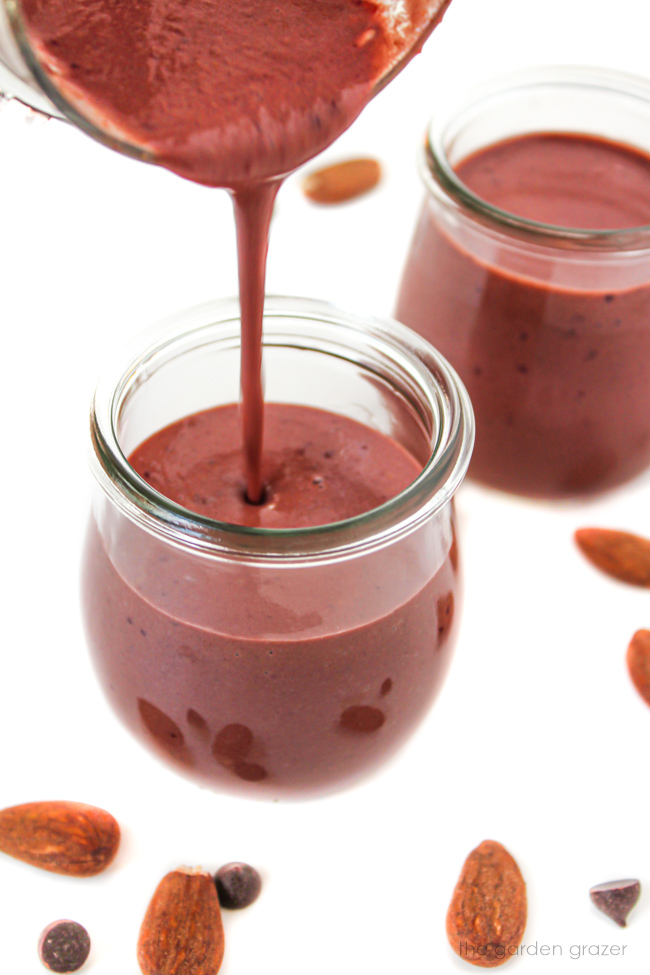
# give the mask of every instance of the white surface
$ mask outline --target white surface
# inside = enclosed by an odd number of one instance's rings
[[[17,105],[0,113],[2,381],[2,641],[0,806],[55,796],[104,805],[123,824],[124,842],[115,866],[95,881],[78,881],[50,876],[0,856],[0,970],[15,975],[37,975],[36,941],[42,926],[61,916],[87,925],[94,947],[86,970],[93,975],[138,975],[134,943],[147,902],[161,875],[182,863],[215,867],[240,857],[262,868],[266,886],[256,907],[226,918],[227,951],[223,975],[350,975],[470,971],[448,948],[444,932],[445,911],[464,858],[483,838],[499,839],[517,858],[528,884],[530,910],[525,942],[563,946],[554,967],[587,973],[617,970],[620,958],[570,958],[571,945],[625,945],[625,972],[646,972],[650,905],[647,789],[650,712],[626,677],[625,649],[634,630],[650,626],[650,595],[606,580],[582,560],[571,542],[574,528],[595,523],[650,534],[650,477],[594,503],[562,506],[525,503],[466,485],[459,498],[466,572],[466,599],[461,638],[449,679],[428,721],[395,763],[371,782],[332,799],[302,804],[257,804],[201,791],[154,761],[122,729],[102,698],[87,658],[78,609],[78,566],[90,484],[85,464],[87,406],[106,350],[169,311],[236,291],[234,236],[228,198],[112,154],[61,123],[26,125]],[[421,194],[414,166],[415,149],[433,107],[446,93],[504,69],[547,61],[602,64],[642,73],[649,68],[650,6],[640,0],[546,0],[457,0],[424,53],[326,155],[330,160],[361,152],[375,155],[386,164],[386,182],[375,195],[342,209],[318,210],[303,199],[295,176],[281,193],[274,224],[268,290],[326,298],[352,309],[389,315]],[[587,894],[591,884],[637,875],[647,888],[625,932],[594,910]],[[549,971],[552,960],[535,955],[510,962],[511,971]]]

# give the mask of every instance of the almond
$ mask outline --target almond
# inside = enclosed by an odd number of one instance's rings
[[[636,535],[620,531],[593,528],[577,530],[574,537],[579,547],[592,564],[605,573],[625,583],[650,588],[650,540]]]
[[[455,889],[447,916],[447,937],[452,948],[459,957],[480,967],[497,967],[515,955],[524,933],[527,915],[526,886],[516,862],[502,845],[493,841],[485,841],[468,856]]]
[[[115,857],[120,842],[120,831],[116,820],[107,812],[96,807],[78,803],[59,801],[50,801],[19,805],[0,811],[0,851],[34,866],[56,873],[79,877],[96,875],[105,869]]]
[[[224,953],[224,935],[216,887],[213,877],[202,869],[181,867],[165,876],[158,886],[150,903],[140,930],[138,945],[138,961],[143,975],[216,975],[220,968]]]
[[[381,179],[382,173],[380,164],[372,158],[358,158],[336,164],[313,172],[304,179],[302,186],[304,194],[313,202],[323,205],[343,203],[363,195],[377,186]]]
[[[643,699],[650,705],[650,630],[639,630],[634,635],[629,645],[627,653],[627,664],[632,682]]]

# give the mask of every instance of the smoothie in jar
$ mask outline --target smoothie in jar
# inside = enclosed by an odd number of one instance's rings
[[[551,69],[536,76],[524,75],[519,86],[505,82],[456,117],[444,137],[440,126],[429,140],[423,163],[427,195],[401,283],[396,316],[436,345],[457,369],[468,388],[476,412],[477,440],[470,475],[489,485],[529,496],[559,498],[601,491],[629,480],[650,464],[650,143],[638,112],[650,123],[650,101],[646,84],[606,73],[599,88],[587,71]]]

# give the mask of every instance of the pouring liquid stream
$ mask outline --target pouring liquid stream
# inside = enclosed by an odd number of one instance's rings
[[[279,179],[231,191],[237,230],[240,303],[242,324],[241,343],[241,419],[246,482],[246,498],[251,505],[263,503],[265,491],[262,467],[264,420],[264,397],[262,363],[262,341],[266,267],[269,238],[269,230],[275,199],[280,186]]]

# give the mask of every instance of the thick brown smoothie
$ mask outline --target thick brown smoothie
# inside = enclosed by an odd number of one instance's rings
[[[114,541],[117,557],[110,558],[93,522],[87,543],[84,578],[86,624],[95,661],[113,706],[136,734],[182,769],[220,788],[269,795],[326,791],[369,771],[402,743],[426,712],[445,675],[454,639],[458,591],[456,545],[444,547],[436,574],[425,576],[416,588],[404,564],[414,557],[408,543],[388,546],[364,561],[361,575],[356,560],[322,564],[317,575],[284,567],[272,579],[253,565],[232,565],[227,585],[215,585],[209,568],[147,538],[127,521],[125,534]],[[246,502],[237,411],[235,406],[221,407],[185,418],[151,437],[130,455],[130,463],[152,487],[197,513],[221,520],[261,528],[305,528],[349,518],[373,509],[410,485],[422,466],[392,439],[344,416],[310,408],[267,403],[267,436],[264,463],[265,502],[257,507]]]
[[[403,491],[418,475],[422,466],[395,441],[347,417],[317,409],[286,404],[266,404],[267,437],[263,463],[264,503],[255,506],[246,501],[238,411],[234,404],[195,414],[156,433],[129,456],[130,465],[158,492],[186,508],[211,519],[238,525],[267,529],[293,529],[335,523],[364,513],[380,506]]]
[[[468,389],[476,412],[477,434],[470,475],[493,486],[531,496],[560,497],[605,489],[627,480],[650,464],[650,265],[645,276],[630,278],[629,263],[615,254],[609,263],[602,253],[583,257],[566,249],[537,248],[509,242],[507,236],[474,229],[466,220],[449,226],[436,215],[432,201],[426,201],[402,280],[395,316],[430,340],[454,365]],[[488,203],[516,216],[560,227],[590,230],[621,230],[650,224],[650,158],[636,150],[598,138],[569,134],[538,134],[515,138],[483,149],[456,166],[457,175],[468,188]]]

